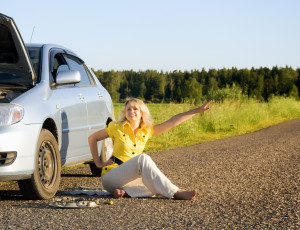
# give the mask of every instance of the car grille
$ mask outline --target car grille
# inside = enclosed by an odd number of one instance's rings
[[[13,163],[16,158],[17,154],[17,152],[0,152],[0,166],[8,165],[12,163]]]

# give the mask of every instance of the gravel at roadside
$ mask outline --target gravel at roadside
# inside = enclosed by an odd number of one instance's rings
[[[197,145],[149,154],[159,167],[175,185],[185,189],[198,189],[197,199],[193,201],[180,201],[171,199],[153,198],[125,198],[117,201],[110,196],[93,198],[100,200],[100,206],[95,208],[73,209],[56,209],[49,206],[50,200],[37,201],[25,200],[20,193],[16,182],[0,182],[0,229],[64,229],[68,228],[87,229],[300,229],[300,118],[273,126],[253,133]],[[92,176],[88,167],[82,167],[63,172],[61,186],[55,198],[66,197],[65,192],[74,190],[80,187],[89,187],[94,188],[101,187],[101,179]],[[112,199],[115,204],[111,205],[103,203]],[[76,197],[87,198],[81,195]]]

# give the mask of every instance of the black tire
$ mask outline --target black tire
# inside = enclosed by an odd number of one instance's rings
[[[100,162],[106,162],[112,155],[113,146],[113,142],[111,138],[107,138],[102,141],[102,142],[100,158]],[[89,163],[90,169],[93,175],[97,177],[101,177],[101,173],[102,169],[97,168],[95,164],[93,163]]]
[[[57,142],[52,133],[46,129],[42,129],[38,142],[35,163],[35,169],[31,179],[18,181],[20,189],[25,197],[31,199],[49,199],[53,197],[56,193],[59,187],[60,182],[61,178],[61,160]]]

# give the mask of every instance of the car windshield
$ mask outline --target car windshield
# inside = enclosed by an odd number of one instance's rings
[[[6,88],[26,88],[32,86],[32,80],[28,80],[28,74],[23,72],[25,71],[24,70],[16,68],[9,68],[5,66],[1,66],[0,71],[0,87],[1,89]],[[27,49],[34,68],[36,75],[36,82],[40,82],[40,76],[41,70],[40,66],[41,60],[40,62],[41,56],[41,48],[37,47],[31,47]]]
[[[36,74],[37,80],[38,83],[40,81],[41,65],[41,48],[39,47],[27,47],[28,52],[34,68]]]

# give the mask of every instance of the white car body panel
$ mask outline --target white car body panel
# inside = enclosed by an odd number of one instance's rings
[[[38,138],[41,131],[46,122],[50,121],[57,134],[57,139],[62,161],[62,166],[66,166],[93,160],[92,159],[88,143],[88,136],[101,129],[105,128],[108,119],[114,120],[113,108],[111,98],[109,94],[90,70],[96,85],[85,87],[53,86],[50,80],[50,51],[55,48],[70,51],[62,46],[50,44],[43,45],[35,44],[29,44],[26,46],[37,47],[42,47],[41,67],[40,80],[33,87],[9,102],[22,106],[24,109],[24,117],[20,122],[7,126],[0,126],[0,154],[9,151],[17,151],[17,158],[9,165],[0,165],[0,181],[27,179],[33,174],[36,156]],[[100,141],[97,146],[102,146]]]

